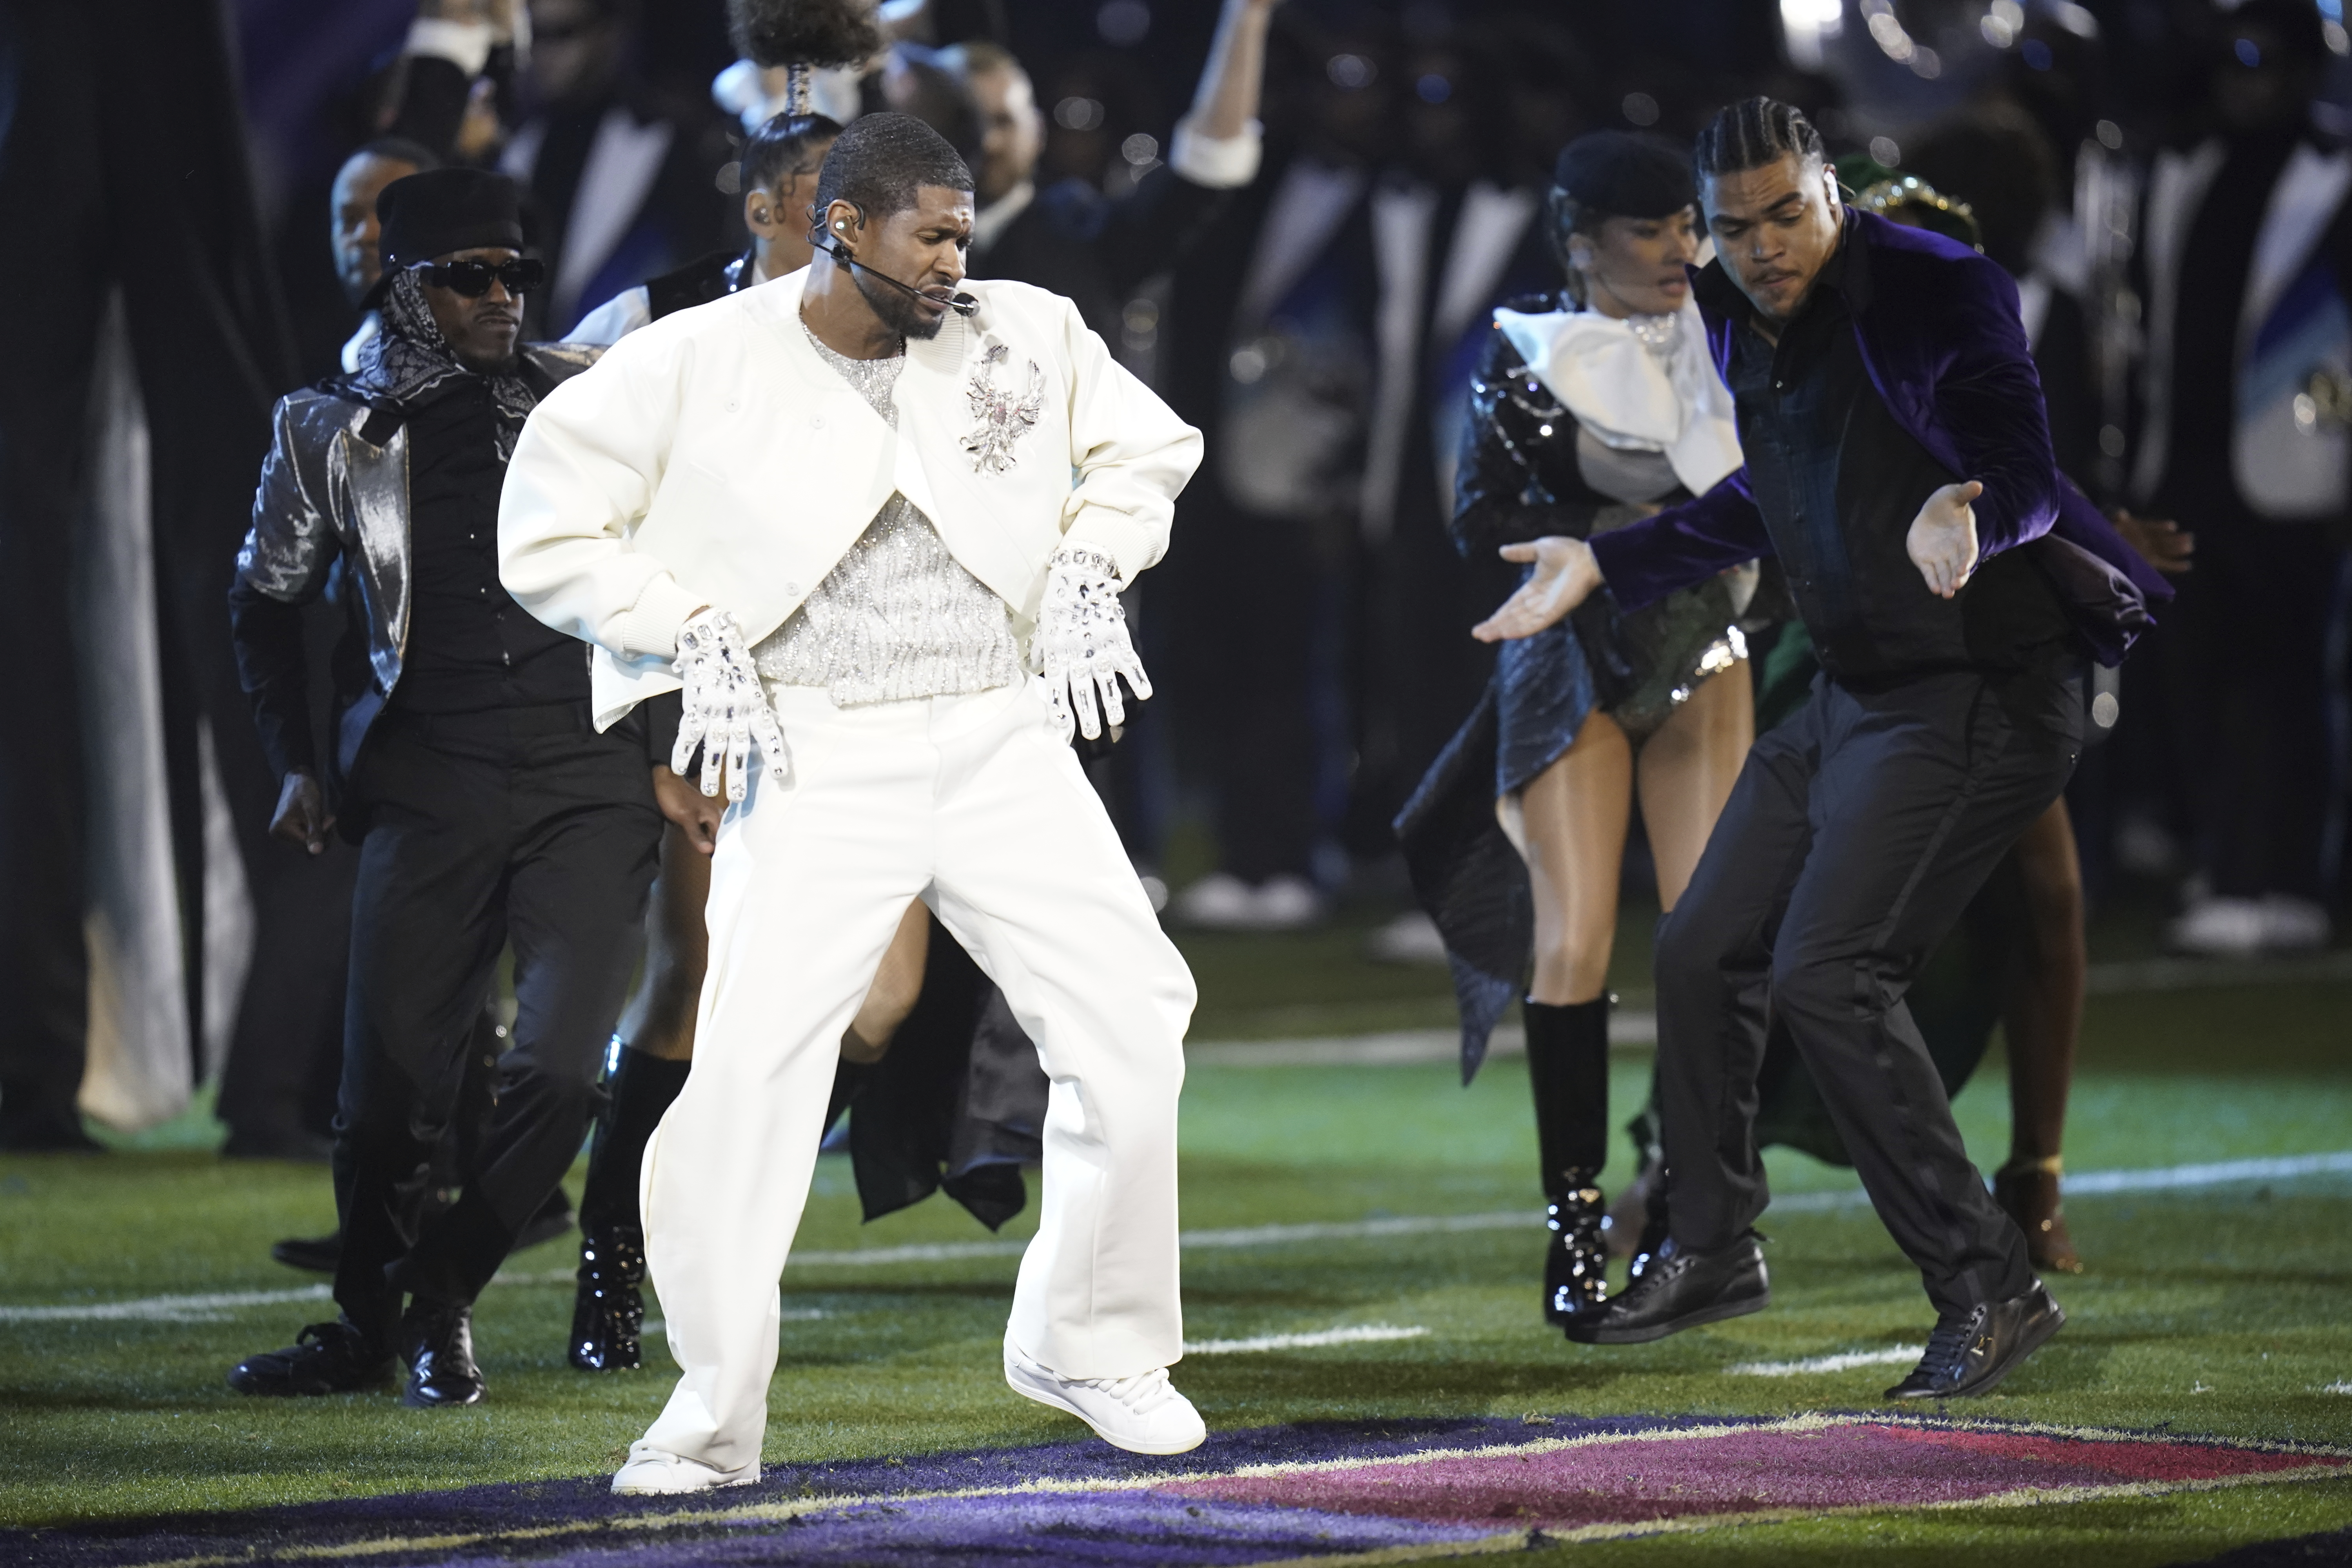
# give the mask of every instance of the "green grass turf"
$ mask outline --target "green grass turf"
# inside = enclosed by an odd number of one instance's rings
[[[1377,1322],[1429,1328],[1418,1340],[1187,1361],[1179,1378],[1215,1426],[1419,1415],[1780,1413],[1870,1406],[1898,1367],[1772,1379],[1726,1375],[1727,1365],[1920,1342],[1929,1321],[1916,1282],[1867,1209],[1768,1215],[1777,1298],[1770,1312],[1638,1348],[1571,1348],[1534,1321],[1535,1231],[1487,1231],[1186,1254],[1187,1333],[1196,1341]],[[409,1413],[381,1394],[284,1404],[239,1399],[220,1380],[237,1355],[284,1342],[326,1304],[230,1309],[211,1321],[0,1322],[0,1521],[19,1523],[593,1473],[610,1468],[666,1394],[667,1373],[591,1378],[562,1364],[570,1289],[544,1282],[498,1287],[481,1306],[478,1333],[492,1399],[473,1411]],[[2069,1214],[2092,1272],[2057,1284],[2071,1325],[1975,1415],[2352,1446],[2352,1177],[2168,1193],[2075,1198]],[[1183,1201],[1188,1227],[1527,1208],[1535,1152],[1519,1062],[1500,1058],[1466,1091],[1448,1068],[1195,1068],[1185,1092]],[[2352,1149],[2352,986],[2312,984],[2094,997],[2068,1154],[2075,1171]],[[791,1271],[785,1328],[766,1452],[770,1463],[1069,1438],[1073,1425],[1004,1393],[994,1364],[1014,1266],[1011,1258]],[[267,1241],[333,1223],[321,1168],[225,1163],[163,1138],[153,1152],[0,1160],[0,1302],[41,1303],[286,1288],[306,1282],[266,1259]],[[2352,1525],[2352,1484],[2326,1483],[2032,1509],[1854,1515],[1560,1549],[1583,1563],[1673,1554],[1702,1562],[2176,1562],[2253,1540]],[[825,1159],[799,1245],[809,1251],[979,1237],[968,1216],[940,1199],[861,1228],[845,1162]],[[2006,1094],[1997,1057],[1958,1103],[1973,1153],[1989,1167],[2006,1152]],[[1849,1173],[1775,1151],[1773,1182],[1781,1193],[1850,1185]],[[571,1246],[557,1242],[514,1259],[512,1273],[545,1276],[569,1268]],[[1647,1058],[1621,1055],[1614,1080],[1621,1112],[1638,1103]],[[1272,979],[1234,1015],[1296,1005]]]

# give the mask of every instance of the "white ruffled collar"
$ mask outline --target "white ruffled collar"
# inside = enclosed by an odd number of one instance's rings
[[[1634,323],[1587,310],[1530,313],[1497,308],[1493,318],[1533,375],[1598,439],[1612,448],[1664,452],[1681,482],[1694,494],[1703,493],[1742,465],[1731,397],[1710,357],[1703,320],[1695,302],[1687,300],[1675,317],[1675,340],[1664,353],[1651,347]]]

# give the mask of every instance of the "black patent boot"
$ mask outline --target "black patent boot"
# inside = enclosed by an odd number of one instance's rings
[[[691,1062],[671,1060],[624,1047],[607,1082],[607,1105],[599,1124],[579,1211],[582,1255],[567,1359],[578,1370],[596,1372],[635,1370],[641,1365],[642,1288],[646,1276],[645,1241],[639,1206],[639,1180],[647,1142],[688,1078]]]
[[[566,1354],[572,1365],[582,1371],[606,1372],[640,1368],[644,1306],[641,1289],[646,1273],[642,1236],[636,1228],[615,1226],[584,1231],[572,1331]]]
[[[1571,1185],[1554,1195],[1547,1209],[1547,1223],[1550,1235],[1546,1247],[1545,1285],[1545,1321],[1559,1328],[1597,1310],[1607,1301],[1605,1218],[1604,1198],[1591,1172],[1571,1171],[1566,1174]]]
[[[1549,1228],[1544,1274],[1543,1314],[1548,1323],[1563,1329],[1600,1310],[1607,1300],[1606,1200],[1597,1183],[1607,1143],[1607,1024],[1609,998],[1558,1006],[1528,1000],[1524,1005],[1529,1077],[1534,1100]]]

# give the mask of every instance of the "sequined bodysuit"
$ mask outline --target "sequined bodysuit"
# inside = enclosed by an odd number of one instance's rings
[[[824,688],[838,706],[898,701],[984,691],[1014,683],[1024,675],[1007,605],[954,559],[928,519],[902,495],[893,492],[861,536],[797,611],[751,651],[759,675],[778,684]],[[895,429],[898,419],[892,391],[905,359],[854,360],[829,349],[811,333],[810,344]]]

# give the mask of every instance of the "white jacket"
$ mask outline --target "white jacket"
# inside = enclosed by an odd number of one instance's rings
[[[839,562],[895,490],[922,510],[957,560],[1011,606],[1022,637],[1032,630],[1052,552],[1066,539],[1108,554],[1127,582],[1163,556],[1176,497],[1201,460],[1202,437],[1113,359],[1068,300],[1017,282],[967,279],[982,308],[970,321],[951,313],[936,339],[911,342],[896,386],[896,431],[813,349],[798,319],[806,270],[655,321],[615,344],[593,369],[561,385],[533,411],[509,465],[499,516],[501,580],[520,604],[551,626],[591,642],[595,722],[606,728],[638,701],[679,686],[670,663],[681,623],[705,604],[730,611],[753,644],[778,627]],[[963,443],[988,424],[982,400],[997,393],[997,426],[1013,434],[1010,467],[992,469]]]

